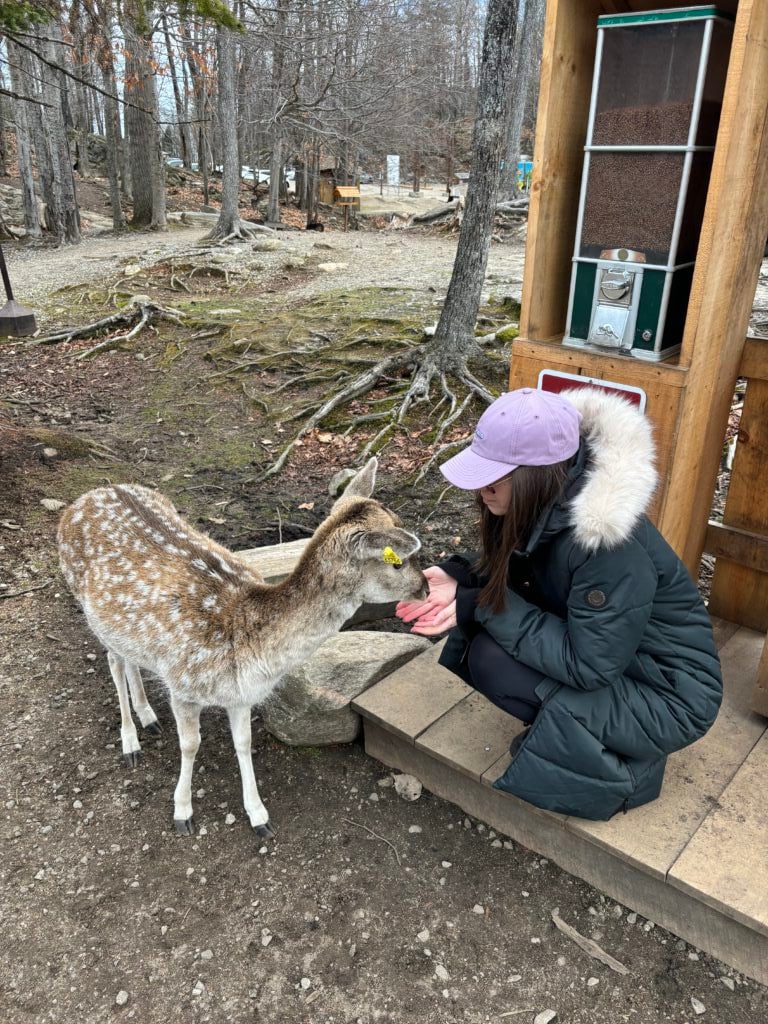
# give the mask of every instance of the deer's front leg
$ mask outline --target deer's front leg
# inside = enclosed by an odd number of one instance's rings
[[[171,703],[177,726],[181,756],[181,767],[178,781],[174,795],[174,822],[177,832],[182,835],[193,835],[194,831],[191,788],[194,760],[200,744],[200,736],[199,721],[201,708],[199,704],[182,701],[172,698]]]
[[[227,708],[233,740],[241,773],[244,807],[256,835],[265,838],[272,838],[275,834],[270,824],[268,813],[260,798],[254,773],[251,751],[251,706],[237,706]]]

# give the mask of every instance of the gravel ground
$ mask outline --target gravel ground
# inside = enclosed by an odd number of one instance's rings
[[[326,232],[321,235],[311,232],[282,232],[276,235],[281,247],[272,253],[259,253],[266,273],[277,272],[289,256],[314,256],[324,263],[337,265],[336,270],[322,271],[291,294],[302,299],[324,291],[347,286],[358,288],[372,286],[431,288],[444,293],[449,281],[457,242],[457,238],[394,230],[390,232]],[[18,301],[31,306],[63,287],[97,282],[113,271],[117,262],[132,256],[145,264],[193,250],[204,234],[200,227],[176,229],[164,235],[101,235],[86,239],[75,249],[6,244],[6,257]],[[519,293],[522,286],[524,246],[518,243],[513,245],[493,245],[490,253],[487,278],[488,288],[507,287]]]

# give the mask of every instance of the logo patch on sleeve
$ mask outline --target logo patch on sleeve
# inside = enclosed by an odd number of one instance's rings
[[[604,606],[607,599],[605,593],[600,590],[596,589],[588,592],[586,596],[586,600],[589,605],[594,608],[600,608]]]

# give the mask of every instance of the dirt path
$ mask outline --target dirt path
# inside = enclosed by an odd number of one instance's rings
[[[275,236],[280,246],[274,253],[260,253],[266,272],[277,272],[287,259],[313,257],[334,269],[324,269],[291,294],[295,297],[305,297],[341,287],[400,286],[444,292],[449,281],[457,242],[457,238],[400,232],[327,232],[322,234],[299,232],[281,232]],[[77,248],[54,248],[7,246],[6,257],[18,301],[30,306],[51,296],[56,290],[70,285],[96,283],[115,273],[120,261],[133,256],[146,263],[193,249],[203,236],[203,229],[197,227],[176,229],[161,235],[102,235],[86,239]],[[524,252],[522,242],[514,245],[493,245],[489,259],[487,282],[489,288],[521,290]]]

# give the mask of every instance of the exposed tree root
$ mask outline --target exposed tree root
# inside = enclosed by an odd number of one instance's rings
[[[294,413],[283,421],[301,419],[311,412],[299,430],[274,461],[254,482],[259,482],[280,472],[297,442],[337,409],[366,394],[382,383],[390,383],[393,375],[400,375],[405,370],[411,369],[411,382],[401,389],[401,398],[392,409],[378,413],[366,413],[345,421],[346,434],[363,423],[385,421],[383,425],[368,442],[360,457],[363,461],[373,452],[378,450],[389,435],[405,428],[403,421],[412,407],[429,401],[434,385],[440,386],[440,397],[435,408],[447,406],[436,423],[435,441],[439,442],[449,428],[458,421],[476,397],[487,405],[495,398],[474,376],[468,369],[465,356],[455,358],[450,364],[427,344],[391,355],[360,373],[340,390],[317,406],[310,405]],[[437,449],[415,479],[420,480],[445,451],[466,442],[466,437]],[[467,391],[461,402],[449,384],[450,376]],[[478,353],[470,346],[469,357]]]
[[[211,241],[220,246],[239,241],[251,241],[259,231],[268,231],[274,234],[274,229],[244,221],[238,218],[229,226],[230,230],[220,229],[218,222],[211,231],[203,237],[203,241]]]
[[[31,344],[53,344],[91,337],[120,328],[126,328],[122,333],[107,338],[91,348],[79,353],[76,358],[82,359],[103,353],[131,341],[140,334],[142,330],[160,321],[167,321],[182,325],[184,314],[178,310],[160,306],[153,302],[145,295],[137,295],[131,300],[126,308],[117,313],[90,324],[77,328],[67,329],[34,340]]]

